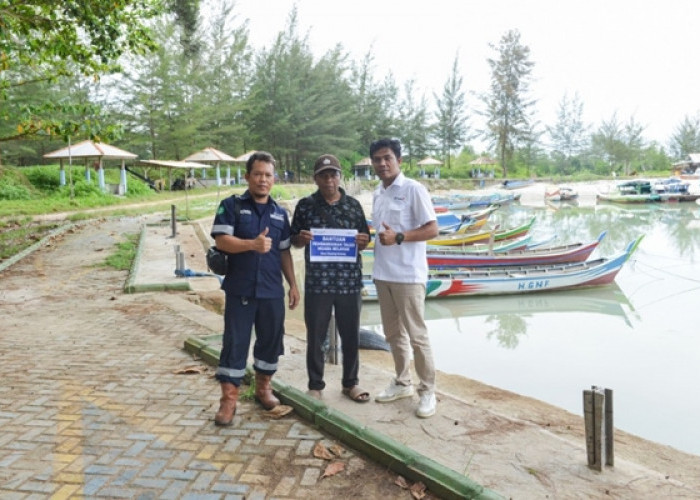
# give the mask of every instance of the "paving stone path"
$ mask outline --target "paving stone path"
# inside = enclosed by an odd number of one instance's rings
[[[212,333],[148,293],[129,295],[122,292],[128,273],[100,265],[126,234],[139,234],[145,218],[125,218],[83,222],[0,273],[0,499],[51,498],[247,498],[411,498],[409,492],[393,484],[397,476],[329,438],[293,414],[277,420],[267,418],[261,408],[251,401],[241,401],[233,426],[224,429],[212,425],[220,390],[209,369],[182,350],[185,337]],[[320,443],[340,454],[333,460],[315,458],[312,450]],[[331,461],[342,462],[344,470],[332,477],[321,477]],[[195,366],[205,373],[176,374],[177,369]]]

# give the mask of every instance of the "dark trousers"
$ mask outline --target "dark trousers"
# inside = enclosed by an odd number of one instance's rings
[[[229,382],[239,386],[244,376],[251,342],[253,326],[255,327],[255,337],[253,349],[253,366],[256,371],[272,376],[276,371],[279,357],[283,352],[283,346],[285,311],[284,299],[256,299],[227,294],[225,305],[223,343],[216,375],[217,380],[221,382]]]
[[[342,386],[348,388],[358,384],[359,356],[359,337],[361,302],[361,293],[351,294],[316,294],[306,293],[304,299],[305,303],[304,310],[307,333],[307,345],[306,362],[309,381],[308,388],[312,390],[321,390],[325,388],[324,375],[324,365],[325,361],[323,347],[326,340],[332,311],[335,310],[335,319],[341,341],[343,373],[342,378]]]

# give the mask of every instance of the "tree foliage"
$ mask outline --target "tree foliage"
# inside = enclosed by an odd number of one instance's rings
[[[680,160],[686,158],[688,154],[695,153],[700,151],[700,116],[697,115],[693,117],[686,115],[683,119],[681,123],[677,125],[672,135],[670,143],[671,154],[675,159]]]
[[[583,110],[583,105],[577,93],[571,99],[565,94],[559,104],[556,123],[552,126],[545,127],[551,140],[552,155],[559,164],[564,173],[571,174],[574,158],[582,153],[587,149],[589,141],[588,131],[589,127],[584,122],[582,118]]]
[[[122,54],[130,52],[142,54],[155,46],[144,21],[160,13],[161,3],[157,0],[66,0],[59,2],[44,0],[0,0],[0,102],[13,99],[15,90],[41,82],[54,82],[63,77],[81,75],[95,78],[104,73],[117,70],[116,62]],[[89,135],[96,136],[104,132],[98,121],[81,119],[86,113],[86,109],[68,99],[60,102],[49,101],[28,103],[19,114],[10,116],[3,105],[0,120],[17,120],[15,131],[0,136],[0,141],[43,134],[68,136],[82,129]],[[74,116],[58,121],[55,116],[69,116],[72,107]]]
[[[458,55],[456,55],[453,64],[451,73],[444,85],[441,97],[435,96],[437,109],[436,116],[436,123],[434,134],[443,158],[447,158],[447,168],[451,165],[451,153],[456,152],[463,146],[467,138],[467,127],[465,94],[462,88],[463,79],[460,75],[458,64]]]
[[[306,39],[299,36],[296,31],[296,12],[292,11],[287,31],[279,34],[271,48],[260,53],[255,64],[255,73],[250,92],[249,111],[246,121],[254,142],[274,154],[283,168],[295,171],[299,176],[321,154],[331,152],[341,156],[351,152],[356,141],[356,122],[351,89],[346,76],[347,71],[346,56],[339,45],[315,62]]]
[[[521,141],[528,140],[531,136],[532,128],[530,122],[531,109],[535,102],[528,97],[531,73],[534,63],[530,61],[530,49],[520,43],[520,33],[516,30],[510,30],[501,38],[498,47],[490,43],[490,47],[498,52],[498,59],[487,59],[492,72],[490,92],[481,99],[485,102],[486,129],[482,134],[489,142],[491,148],[497,153],[503,172],[503,176],[507,177],[508,169],[516,149]]]

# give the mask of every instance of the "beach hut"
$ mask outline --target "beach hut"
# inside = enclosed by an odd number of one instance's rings
[[[492,179],[495,175],[494,166],[497,162],[497,161],[487,156],[481,156],[476,159],[468,163],[477,167],[477,168],[472,170],[472,177],[484,177],[481,170],[481,166],[492,165],[490,178],[491,177]]]
[[[42,156],[47,159],[59,159],[60,165],[59,182],[62,186],[66,184],[65,176],[64,161],[67,159],[70,167],[74,159],[82,159],[85,163],[85,176],[87,181],[91,181],[91,172],[90,161],[96,164],[99,186],[102,190],[106,190],[104,175],[104,160],[121,160],[120,165],[120,183],[118,187],[117,194],[125,194],[127,191],[127,182],[126,173],[127,169],[125,163],[126,160],[134,160],[138,155],[104,143],[98,143],[90,140],[86,140],[57,150]]]
[[[443,165],[443,162],[429,156],[421,160],[416,163],[420,168],[420,177],[427,178],[426,171],[426,167],[432,166],[434,169],[433,174],[434,178],[440,178],[440,171],[439,167]]]
[[[353,171],[353,175],[355,179],[370,179],[373,172],[371,161],[372,160],[368,157],[362,159],[356,163],[352,167]]]
[[[230,185],[231,179],[230,163],[234,163],[237,159],[223,152],[212,147],[207,147],[202,150],[192,154],[185,158],[183,161],[209,164],[214,165],[216,170],[216,184],[220,186],[222,184],[220,166],[221,163],[228,163],[227,168],[226,185]],[[204,178],[206,170],[202,169],[202,177]]]

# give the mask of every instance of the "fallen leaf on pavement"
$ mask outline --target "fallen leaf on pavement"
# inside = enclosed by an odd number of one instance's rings
[[[410,492],[413,498],[417,500],[422,500],[426,495],[426,486],[421,482],[416,482],[410,487]]]
[[[397,476],[396,480],[394,482],[395,484],[404,489],[409,489],[410,487],[409,483],[408,482],[405,478],[401,476]]]
[[[286,405],[281,405],[281,404],[263,413],[267,418],[278,419],[286,415],[287,415],[293,411],[293,407]]]
[[[313,450],[313,455],[317,458],[321,458],[327,460],[332,460],[334,457],[323,444],[319,442],[315,446]]]
[[[332,476],[340,472],[345,469],[345,463],[338,461],[337,462],[333,462],[328,465],[325,470],[321,478],[328,477]]]
[[[172,372],[175,374],[200,374],[206,372],[207,368],[203,366],[199,365],[190,365],[192,366],[187,366],[177,369]]]
[[[341,457],[344,451],[342,447],[337,444],[335,444],[330,447],[330,451],[337,457]]]

